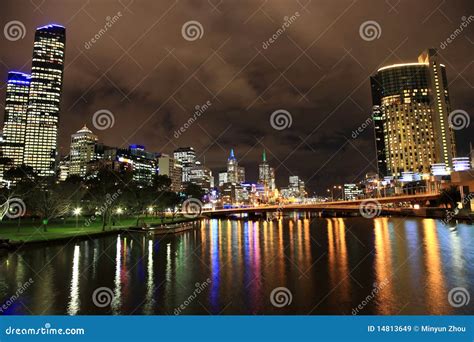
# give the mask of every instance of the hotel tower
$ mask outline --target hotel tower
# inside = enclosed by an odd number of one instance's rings
[[[391,65],[380,68],[371,78],[371,82],[373,105],[373,115],[379,176],[400,176],[402,172],[410,172],[429,173],[434,164],[438,169],[441,165],[447,172],[452,170],[453,162],[456,152],[454,133],[448,122],[448,116],[451,110],[445,64],[440,63],[436,50],[430,49],[420,55],[417,62]]]

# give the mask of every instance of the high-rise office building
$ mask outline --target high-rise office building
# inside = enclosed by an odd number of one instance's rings
[[[231,149],[227,164],[227,180],[229,183],[233,183],[237,184],[239,181],[239,169],[237,160],[235,156],[234,151],[235,150]]]
[[[78,175],[82,177],[86,176],[88,164],[95,159],[95,154],[96,144],[98,139],[96,135],[90,130],[85,126],[75,133],[71,135],[70,156],[69,171],[69,175]]]
[[[159,174],[168,176],[171,180],[171,190],[177,192],[182,191],[182,166],[180,162],[166,154],[159,155],[158,162]]]
[[[259,165],[259,178],[258,183],[263,185],[265,193],[267,191],[274,191],[275,189],[275,174],[274,169],[270,166],[268,162],[267,163],[266,153],[264,150],[262,156],[262,161]]]
[[[305,184],[303,180],[301,180],[299,176],[290,176],[289,179],[289,184],[288,189],[291,195],[291,196],[295,197],[300,198],[306,197],[306,193]]]
[[[181,163],[182,167],[182,182],[185,183],[191,181],[189,180],[191,169],[195,166],[196,160],[196,153],[193,147],[181,147],[174,151],[173,158]]]
[[[218,173],[218,183],[219,187],[221,187],[226,183],[228,183],[228,176],[227,171],[222,171]]]
[[[211,169],[205,166],[199,162],[196,162],[195,166],[190,170],[189,177],[189,182],[195,184],[199,186],[208,194],[214,186],[214,181]]]
[[[411,172],[429,173],[433,164],[443,164],[447,172],[452,170],[452,159],[456,156],[454,133],[448,122],[448,116],[450,112],[450,104],[447,79],[445,67],[439,60],[436,50],[430,49],[420,55],[417,62],[391,65],[380,68],[375,75],[371,77],[371,81],[373,104],[373,118],[374,122],[379,175],[383,177],[388,175],[400,177],[403,172]]]
[[[15,72],[9,72],[8,77],[6,93],[6,99],[2,147],[3,157],[11,159],[12,166],[17,167],[23,164],[23,160],[25,143],[25,135],[28,100],[31,76],[23,73]]]
[[[66,36],[64,27],[57,25],[48,25],[36,29],[33,54],[31,80],[29,94],[26,122],[24,157],[24,163],[32,167],[41,176],[54,176],[57,153],[57,141],[59,121],[65,54],[65,44]]]

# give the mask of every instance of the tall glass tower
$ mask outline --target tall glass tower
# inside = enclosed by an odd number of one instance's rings
[[[17,167],[23,164],[24,147],[25,137],[27,110],[30,82],[31,76],[20,72],[9,72],[8,77],[6,93],[6,99],[3,136],[4,140],[2,144],[3,157],[11,159],[11,165]]]
[[[178,160],[182,166],[182,183],[186,183],[190,181],[190,176],[192,168],[196,165],[196,153],[193,147],[181,147],[174,151],[173,155],[174,159]]]
[[[440,62],[435,49],[429,49],[420,55],[417,63],[398,64],[382,67],[371,79],[373,106],[373,118],[374,122],[379,175],[383,177],[389,175],[398,177],[403,172],[412,172],[429,173],[433,165],[443,165],[447,172],[452,171],[452,160],[456,155],[454,134],[448,122],[448,117],[450,110],[450,104],[445,66]]]
[[[41,176],[53,176],[55,172],[57,149],[57,141],[64,66],[66,33],[64,27],[57,25],[47,25],[37,29],[35,36],[32,65],[32,71],[26,121],[24,163],[32,168]]]

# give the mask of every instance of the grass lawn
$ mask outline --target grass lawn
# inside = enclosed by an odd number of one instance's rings
[[[89,235],[102,234],[102,224],[99,217],[96,221],[90,221],[86,226],[86,220],[79,218],[76,228],[76,222],[75,218],[68,218],[70,219],[50,221],[47,227],[47,232],[44,232],[41,226],[40,220],[22,219],[21,221],[17,220],[5,220],[0,222],[0,239],[8,239],[12,242],[25,241],[23,242],[41,241],[45,241]],[[130,217],[124,217],[119,220],[117,219],[115,225],[106,228],[106,231],[116,230],[136,226],[136,218]],[[148,224],[158,224],[162,223],[161,218],[151,217],[143,217],[139,220],[143,220]],[[169,218],[164,218],[164,223],[189,221],[189,219],[182,217],[176,217],[174,221]]]

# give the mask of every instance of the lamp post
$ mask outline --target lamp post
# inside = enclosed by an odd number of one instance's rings
[[[75,208],[73,212],[73,213],[76,217],[76,228],[78,228],[78,217],[81,213],[82,209],[78,207],[79,208]]]
[[[119,222],[120,220],[122,212],[123,214],[123,209],[119,207],[120,208],[117,208],[116,212],[119,216]]]

